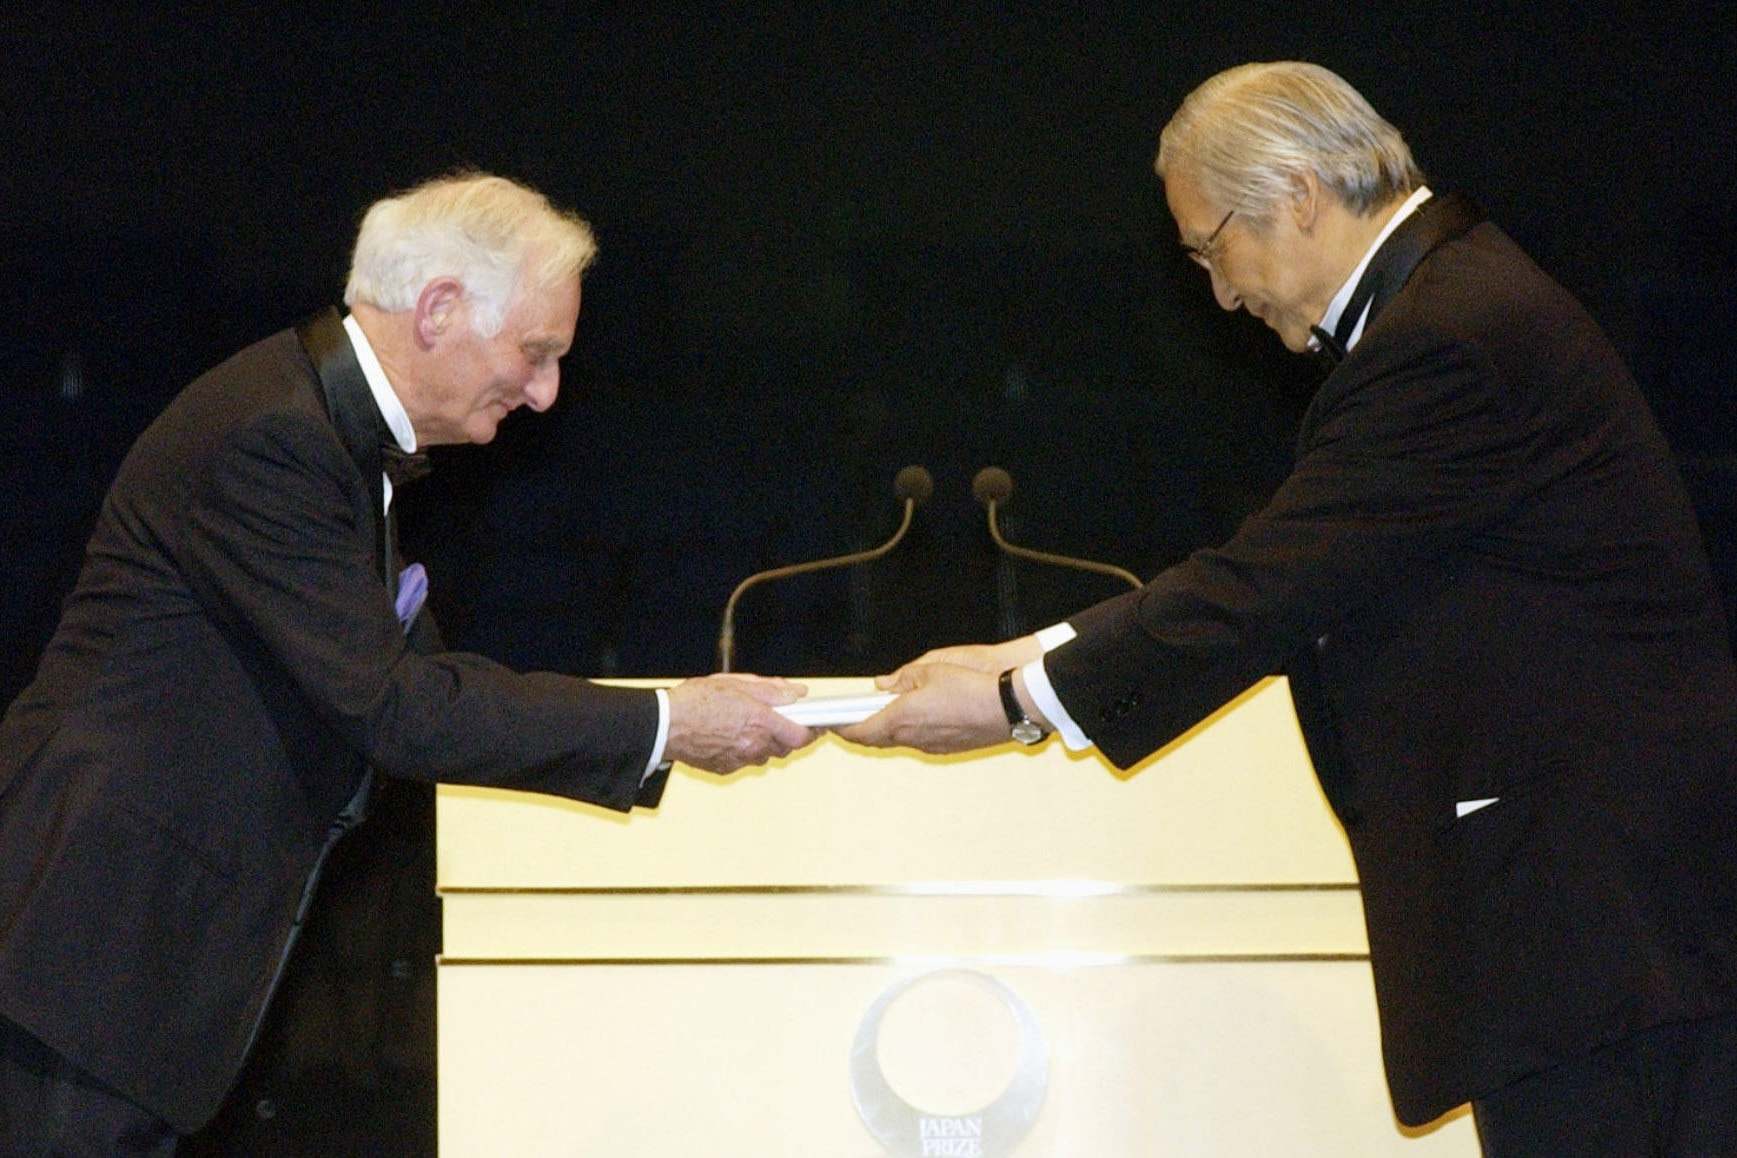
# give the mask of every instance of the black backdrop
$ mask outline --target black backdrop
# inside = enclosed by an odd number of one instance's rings
[[[3,18],[1,233],[0,703],[28,680],[107,482],[130,440],[187,379],[240,346],[338,298],[359,210],[382,193],[463,164],[515,174],[591,217],[602,245],[556,408],[507,422],[494,446],[441,452],[437,475],[404,496],[407,547],[426,562],[448,639],[514,664],[591,674],[680,675],[709,669],[723,600],[750,570],[877,542],[896,525],[891,476],[907,462],[928,465],[939,489],[900,553],[869,569],[757,591],[738,613],[740,667],[817,674],[882,670],[928,645],[1030,631],[1114,590],[1114,584],[998,562],[967,489],[978,466],[1005,465],[1019,486],[1004,519],[1011,538],[1151,572],[1229,531],[1280,479],[1313,372],[1251,319],[1216,311],[1203,278],[1181,259],[1150,163],[1161,123],[1194,83],[1240,60],[1306,57],[1341,71],[1406,133],[1435,188],[1468,192],[1590,306],[1628,357],[1679,451],[1726,587],[1737,586],[1737,412],[1730,335],[1737,321],[1737,6],[1727,3],[1628,5],[1364,5],[1191,0],[1175,4],[885,6],[747,3],[725,6],[435,5],[333,15],[308,6],[246,7],[194,19],[157,5],[89,5]],[[429,959],[436,943],[426,896],[426,799],[407,795],[329,890],[328,939],[311,939],[280,1026],[209,1145],[253,1154],[313,1147],[414,1153],[429,1147]]]

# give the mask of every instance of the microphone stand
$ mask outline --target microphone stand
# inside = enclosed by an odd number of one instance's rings
[[[998,525],[997,511],[999,503],[1011,494],[1012,482],[1009,476],[998,468],[984,468],[974,481],[974,492],[987,508],[989,530],[993,541],[999,549],[1014,557],[1036,562],[1099,573],[1124,580],[1136,591],[1145,586],[1134,574],[1116,565],[1040,551],[1012,544],[1003,537]]]
[[[723,614],[718,643],[719,672],[726,673],[731,671],[734,647],[734,614],[738,600],[749,589],[763,582],[826,569],[873,561],[889,553],[903,538],[911,525],[915,507],[928,496],[933,487],[927,472],[921,468],[907,468],[897,477],[896,484],[904,500],[903,515],[899,527],[889,540],[873,549],[780,567],[752,574],[737,585],[726,604]]]

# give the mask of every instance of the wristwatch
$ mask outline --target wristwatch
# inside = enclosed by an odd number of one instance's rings
[[[1038,744],[1046,738],[1049,732],[1028,716],[1019,703],[1013,688],[1013,668],[1001,672],[998,681],[999,694],[1010,728],[1011,739],[1027,746]]]

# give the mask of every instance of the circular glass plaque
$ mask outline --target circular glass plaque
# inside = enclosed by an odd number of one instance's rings
[[[1047,1088],[1048,1049],[1032,1009],[1010,988],[994,978],[972,970],[946,968],[896,982],[880,994],[865,1013],[853,1042],[850,1069],[853,1099],[864,1124],[888,1152],[898,1158],[1005,1158],[1029,1131],[1039,1115]],[[879,1051],[880,1030],[888,1008],[913,987],[939,980],[964,982],[990,993],[1001,1002],[1017,1027],[1019,1046],[1013,1077],[1002,1093],[980,1108],[961,1114],[929,1113],[910,1104],[892,1086],[883,1071]]]

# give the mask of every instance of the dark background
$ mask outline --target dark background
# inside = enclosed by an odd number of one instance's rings
[[[968,490],[975,469],[999,463],[1017,479],[1003,527],[1016,542],[1110,560],[1146,575],[1229,532],[1280,481],[1315,372],[1249,317],[1218,312],[1204,277],[1181,257],[1151,164],[1159,129],[1185,93],[1212,72],[1249,59],[1310,58],[1341,72],[1405,132],[1435,189],[1467,192],[1589,306],[1630,362],[1678,451],[1728,595],[1737,588],[1737,96],[1737,5],[1365,5],[1190,2],[1160,5],[677,5],[390,6],[373,15],[305,5],[190,17],[156,5],[79,6],[1,18],[0,115],[11,145],[0,173],[0,704],[29,680],[105,488],[129,442],[187,380],[243,345],[338,299],[359,212],[376,197],[462,164],[516,175],[591,218],[601,245],[556,408],[509,421],[493,446],[439,452],[437,473],[402,498],[407,552],[426,561],[448,641],[516,664],[588,674],[683,675],[710,669],[722,604],[739,578],[765,566],[872,545],[897,525],[891,478],[907,462],[931,468],[938,488],[900,552],[871,567],[755,591],[738,611],[738,667],[810,674],[877,672],[929,646],[1030,631],[1116,590],[1114,582],[998,561]],[[431,1148],[431,966],[438,936],[427,888],[426,799],[404,793],[328,884],[326,937],[310,936],[268,1042],[205,1145],[230,1152],[424,1152]]]

